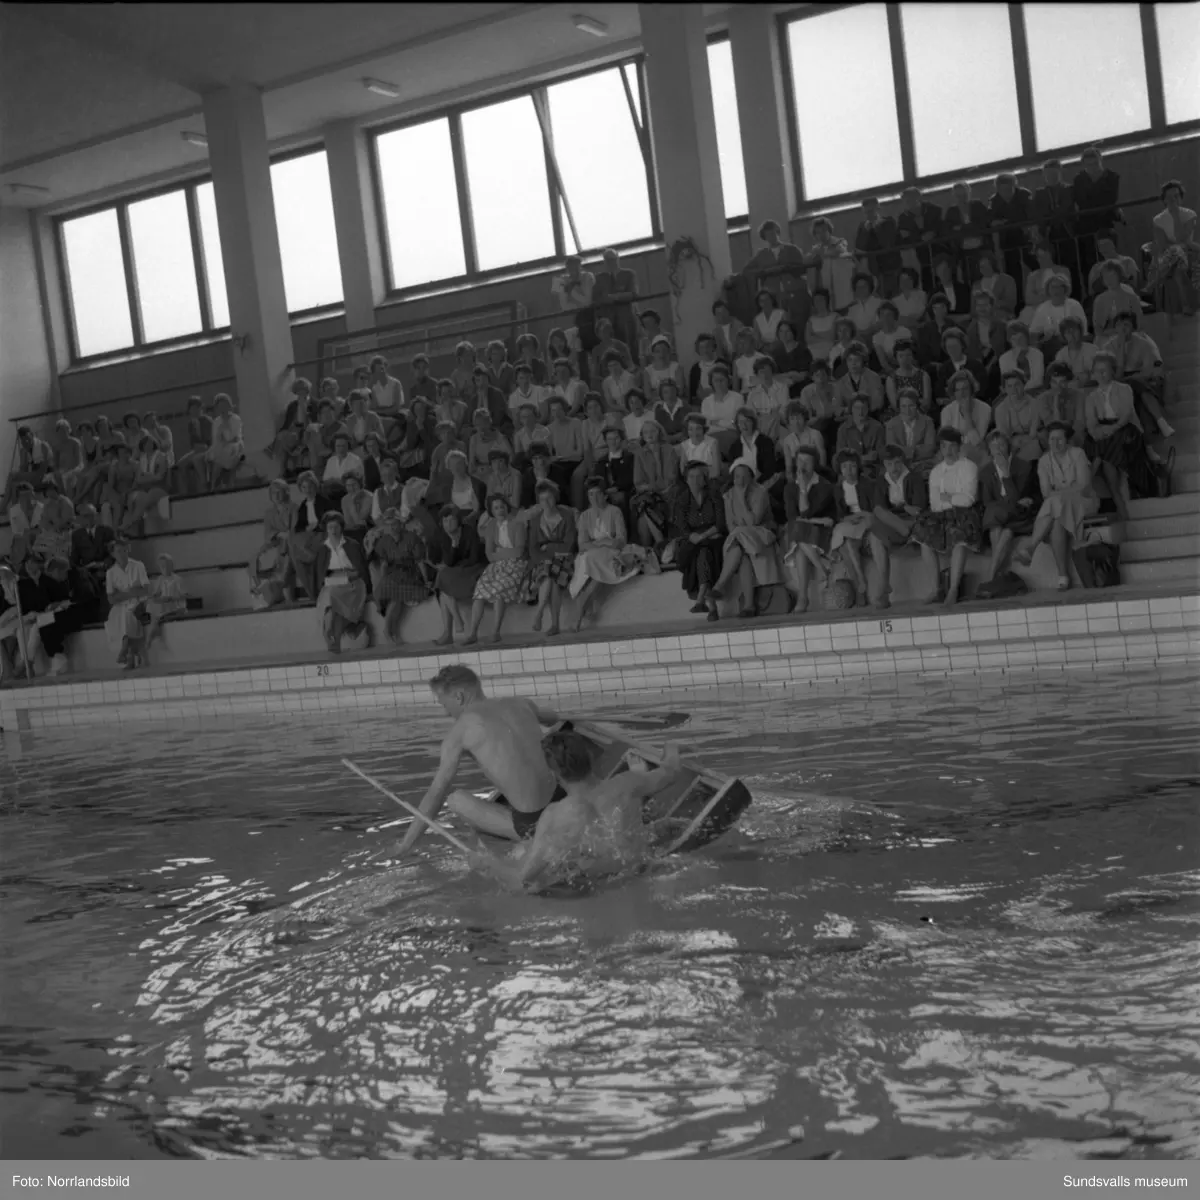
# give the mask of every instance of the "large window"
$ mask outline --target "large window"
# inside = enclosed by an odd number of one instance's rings
[[[542,133],[532,96],[528,95],[470,111],[462,115],[462,132],[478,264],[482,271],[554,257],[556,251]]]
[[[186,194],[179,190],[131,203],[128,207],[129,231],[137,293],[143,328],[143,340],[152,343],[199,332],[203,329]]]
[[[726,219],[744,217],[749,210],[731,46],[728,39],[708,44],[708,62]]]
[[[1172,124],[1200,119],[1200,3],[1159,3],[1154,6],[1161,60],[1167,122]]]
[[[1149,103],[1138,5],[1114,3],[1101,5],[1031,4],[1022,7],[1027,37],[1037,146],[1040,152],[1121,135],[1150,128]]]
[[[638,134],[619,68],[593,73],[546,88],[553,151],[581,247],[587,249],[647,238],[653,234],[645,163]],[[635,72],[630,71],[635,86],[631,86],[631,99],[640,108]]]
[[[196,199],[205,274],[211,309],[213,327],[219,329],[228,327],[230,323],[228,301],[215,203],[215,192],[211,181],[196,186]]]
[[[339,303],[344,298],[326,152],[321,150],[271,164],[271,180],[288,312],[298,312]]]
[[[788,27],[788,48],[791,62],[792,93],[806,200],[813,200],[869,188],[900,179],[903,173],[886,5],[863,4],[793,21]]]
[[[64,221],[61,230],[78,356],[85,357],[123,349],[133,344],[133,330],[117,210],[112,209]]]
[[[391,287],[401,289],[466,274],[459,200],[448,117],[383,133],[376,141],[378,172],[389,259]]]
[[[1008,7],[1002,4],[957,5],[913,3],[900,5],[911,108],[917,175],[933,175],[1020,156],[1022,147]]]

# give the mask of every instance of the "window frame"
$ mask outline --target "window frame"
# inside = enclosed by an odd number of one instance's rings
[[[1059,146],[1037,147],[1033,119],[1033,101],[1025,17],[1022,4],[1008,4],[1013,61],[1022,149],[1020,156],[964,164],[950,171],[927,175],[917,174],[911,98],[899,3],[886,3],[892,65],[897,95],[896,110],[903,167],[902,178],[882,181],[868,191],[883,194],[896,193],[909,186],[936,189],[966,177],[1033,166],[1050,157],[1069,158],[1094,145],[1107,152],[1144,142],[1148,135],[1179,134],[1200,130],[1200,119],[1170,124],[1166,121],[1160,50],[1153,4],[1140,4],[1143,61],[1149,94],[1150,126],[1121,135]],[[809,197],[805,191],[802,164],[803,153],[795,110],[794,70],[788,29],[797,22],[858,5],[854,3],[839,3],[818,7],[787,8],[775,15],[786,95],[787,133],[792,154],[798,217],[816,209],[833,210],[858,201],[868,190],[858,189],[830,196]]]
[[[226,336],[231,333],[231,324],[217,326],[214,321],[206,270],[196,190],[214,179],[210,171],[124,195],[118,200],[108,200],[57,214],[52,219],[60,290],[64,302],[71,368],[95,365],[111,359],[159,351]],[[196,276],[202,326],[200,330],[166,339],[150,341],[145,339],[129,228],[128,211],[130,205],[176,192],[184,192],[191,241],[193,266]],[[114,210],[117,218],[133,341],[130,345],[86,356],[80,355],[73,293],[70,284],[70,270],[63,227],[72,220]],[[269,165],[327,150],[323,139],[271,155]],[[338,302],[288,313],[290,321],[335,313],[343,307],[343,300]]]
[[[651,228],[649,236],[611,244],[619,253],[662,242],[662,227],[656,179],[648,156],[647,91],[644,54],[640,52],[621,56],[530,85],[526,83],[446,107],[385,122],[368,129],[370,177],[383,261],[385,284],[384,305],[436,290],[448,290],[472,284],[484,284],[520,274],[539,273],[560,263],[574,250],[569,248],[570,235],[562,219],[562,196],[545,141],[547,187],[555,249],[554,255],[484,270],[479,269],[461,118],[468,113],[527,96],[545,101],[548,87],[633,65],[638,74],[641,128],[634,131],[646,168]],[[448,120],[462,228],[465,273],[398,288],[394,282],[377,143],[382,135],[443,119]],[[604,246],[584,247],[578,252],[585,258],[597,255]]]

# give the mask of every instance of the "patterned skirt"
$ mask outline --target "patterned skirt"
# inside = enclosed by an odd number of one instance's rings
[[[953,507],[936,513],[930,512],[922,515],[914,521],[911,539],[919,545],[926,546],[938,553],[947,553],[960,544],[975,552],[981,551],[983,546],[982,519],[978,508],[972,507]]]
[[[548,578],[560,588],[568,588],[573,577],[575,554],[570,552],[556,554],[532,564],[530,571],[529,582],[531,590],[536,592]]]
[[[404,563],[402,564],[385,564],[375,597],[377,601],[386,602],[396,601],[408,605],[420,604],[427,598],[428,591],[417,564]]]
[[[473,599],[490,602],[501,601],[507,603],[515,603],[522,598],[529,564],[527,559],[506,559],[491,563],[485,568],[474,588]]]

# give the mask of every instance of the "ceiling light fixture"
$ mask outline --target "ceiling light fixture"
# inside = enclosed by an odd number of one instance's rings
[[[373,78],[364,78],[362,82],[365,89],[376,94],[392,99],[398,98],[401,94],[401,89],[396,85]]]
[[[14,193],[22,191],[32,192],[44,194],[49,194],[51,189],[40,185],[33,185],[25,183],[14,182],[7,184],[9,191]]]
[[[205,148],[209,145],[206,135],[191,131],[183,131],[180,136],[183,141],[195,146]]]
[[[607,37],[609,28],[608,24],[586,15],[574,15],[571,20],[577,29],[596,37]]]

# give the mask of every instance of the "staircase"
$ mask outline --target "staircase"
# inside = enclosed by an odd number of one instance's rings
[[[1200,322],[1179,319],[1160,339],[1158,329],[1147,330],[1160,346],[1171,382],[1167,396],[1166,415],[1176,434],[1168,444],[1157,438],[1152,442],[1164,457],[1169,444],[1175,447],[1176,457],[1171,498],[1132,501],[1121,547],[1121,573],[1123,583],[1191,590],[1200,584]]]

